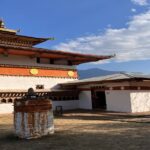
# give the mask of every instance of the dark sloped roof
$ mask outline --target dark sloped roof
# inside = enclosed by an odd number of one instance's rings
[[[108,56],[100,55],[102,56],[95,55],[81,54],[69,52],[60,51],[56,50],[52,50],[40,48],[32,47],[35,45],[44,42],[48,40],[53,40],[53,38],[39,38],[26,36],[20,35],[17,34],[17,30],[14,30],[5,28],[5,26],[3,20],[0,20],[0,54],[10,55],[8,54],[17,55],[23,55],[33,57],[37,57],[55,59],[66,59],[70,61],[72,65],[78,65],[78,64],[90,62],[97,61],[105,59],[109,59],[115,56],[107,55]]]
[[[17,45],[18,44],[22,43],[23,42],[24,43],[25,42],[29,43],[30,42],[32,46],[37,45],[35,44],[39,44],[46,41],[50,39],[51,38],[41,38],[26,36],[14,34],[12,34],[4,33],[2,30],[0,33],[0,39],[4,41],[8,41],[8,45],[10,43],[14,44],[13,43]],[[16,41],[19,43],[14,42]]]
[[[64,59],[71,60],[73,65],[77,65],[83,63],[97,61],[105,59],[109,59],[115,56],[113,55],[97,55],[85,54],[70,52],[63,51],[57,50],[53,50],[41,48],[31,47],[14,46],[10,45],[0,44],[0,53],[4,53],[5,49],[7,50],[8,54],[26,55],[35,57],[36,56],[45,58],[49,58]]]

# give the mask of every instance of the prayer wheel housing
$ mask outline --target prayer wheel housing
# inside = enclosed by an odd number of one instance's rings
[[[29,139],[36,138],[46,135],[54,133],[53,115],[52,106],[51,100],[50,100],[45,97],[37,97],[32,88],[31,87],[28,91],[28,94],[23,98],[15,101],[14,106],[14,122],[15,132],[18,137],[21,138]]]

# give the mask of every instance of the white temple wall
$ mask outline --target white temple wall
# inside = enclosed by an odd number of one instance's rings
[[[82,109],[87,109],[92,110],[92,104],[91,91],[81,91],[79,95],[79,108]]]
[[[52,104],[53,108],[54,111],[56,108],[56,106],[62,106],[63,110],[69,110],[78,109],[79,107],[79,100],[69,100],[65,101],[54,101],[52,102],[53,106]],[[2,114],[13,113],[14,107],[13,108],[13,103],[9,103],[5,104],[0,104],[0,114]]]
[[[65,60],[58,60],[60,61],[56,64],[40,64],[36,62],[36,58],[32,58],[25,56],[24,56],[8,55],[7,57],[2,55],[0,55],[0,64],[5,64],[10,65],[8,64],[13,65],[24,65],[33,66],[46,67],[59,68],[74,69],[76,69],[76,66],[60,65],[62,63],[62,64],[66,64],[67,63],[63,61]],[[58,63],[59,65],[57,65]]]
[[[13,105],[13,103],[8,103],[6,104],[0,104],[0,114],[2,114],[13,113],[13,108],[14,110]]]
[[[63,110],[69,110],[78,109],[79,107],[79,100],[69,100],[65,101],[54,101],[52,102],[53,106],[53,110],[57,109],[56,108],[56,106],[62,106]]]
[[[109,111],[124,112],[134,113],[139,112],[150,112],[150,91],[148,90],[134,90],[136,91],[130,90],[109,90],[105,91],[107,107],[106,109]],[[84,85],[77,87],[81,89],[87,89],[85,88],[89,89],[93,86],[106,86],[110,87],[121,86],[143,86],[149,86],[150,82],[148,81],[146,82],[127,82],[115,83],[97,84]],[[79,97],[80,99],[79,103],[80,108],[91,109],[92,109],[92,105],[91,94],[89,97],[88,93],[91,91],[82,91]]]
[[[35,65],[36,63],[36,58],[30,58],[26,56],[22,56],[10,55],[6,56],[0,55],[0,64],[9,64],[13,65],[11,64],[16,65]]]
[[[137,91],[139,90],[134,91],[130,90],[126,91],[122,90],[123,91],[117,90],[119,91],[106,91],[106,96],[107,110],[109,111],[126,112],[136,113],[137,112],[149,112],[150,110],[150,91]]]
[[[62,106],[63,110],[69,110],[78,109],[79,107],[79,100],[69,100],[65,101],[52,101],[53,110],[57,109],[56,108],[56,106]],[[8,103],[6,104],[0,104],[0,114],[2,114],[13,113],[14,109],[13,103]]]
[[[130,91],[117,90],[115,91],[107,91],[105,92],[106,98],[107,110],[109,111],[124,112],[132,112],[131,108],[130,95]]]
[[[36,85],[44,85],[44,89],[46,90],[55,89],[58,87],[56,85],[59,83],[64,83],[70,81],[76,80],[77,79],[65,78],[59,78],[43,77],[34,77],[12,76],[2,76],[1,74],[0,79],[0,90],[26,90],[30,88],[31,87],[35,89],[36,87]]]
[[[31,87],[35,89],[36,87],[36,85],[44,85],[44,89],[47,90],[51,90],[59,88],[57,86],[58,83],[62,83],[74,80],[76,80],[77,79],[61,78],[41,77],[32,77],[14,76],[2,76],[1,74],[0,78],[0,82],[1,82],[0,86],[0,90],[3,91],[10,91],[8,90],[17,91],[26,90],[26,91]],[[64,110],[72,109],[76,109],[79,108],[79,101],[77,100],[68,100],[66,101],[54,101],[53,104],[54,104],[53,108],[56,108],[54,107],[60,105],[62,106]],[[1,103],[0,106],[0,114],[11,113],[13,112],[13,103],[9,103],[5,104]]]
[[[133,92],[131,91],[130,95],[131,103],[132,111],[133,113],[138,112],[150,112],[150,91],[133,91]]]

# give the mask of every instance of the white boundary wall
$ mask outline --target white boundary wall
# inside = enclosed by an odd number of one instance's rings
[[[68,110],[79,109],[79,100],[67,100],[65,101],[52,101],[53,110],[57,109],[56,108],[56,106],[62,106],[63,110]],[[0,104],[0,114],[13,113],[14,108],[13,103],[9,103],[5,104]]]
[[[107,110],[109,111],[124,112],[132,112],[131,107],[130,95],[130,91],[122,91],[119,90],[115,91],[107,91],[105,92],[106,98]]]
[[[119,91],[107,91],[105,92],[106,96],[107,109],[108,111],[123,112],[130,112],[134,113],[139,112],[149,112],[150,110],[150,91],[121,91],[117,90]],[[62,106],[63,108],[63,110],[68,110],[81,108],[82,109],[87,109],[91,110],[92,108],[92,102],[91,95],[91,91],[82,91],[79,95],[80,100],[76,100],[58,101],[53,101],[53,110],[55,110],[56,106]],[[0,104],[0,114],[11,113],[13,112],[13,103],[9,103],[5,104]]]
[[[0,104],[0,114],[13,113],[13,109],[14,109],[13,107],[13,103],[10,103],[6,104]]]
[[[129,91],[131,90],[125,91],[121,91],[117,90],[119,91],[106,91],[106,97],[107,109],[108,111],[125,112],[129,112],[133,113],[140,112],[150,112],[150,91]]]
[[[133,91],[135,92],[131,92],[130,95],[131,102],[132,112],[150,112],[150,91]]]
[[[69,110],[78,109],[79,107],[79,100],[68,100],[66,101],[52,101],[53,110],[55,110],[56,106],[62,106],[63,110]],[[0,114],[13,113],[14,107],[13,108],[13,103],[8,104],[10,103],[6,104],[0,104]]]
[[[91,91],[82,91],[81,93],[80,91],[79,98],[79,108],[82,109],[87,109],[92,110],[92,104]]]
[[[62,106],[63,110],[69,110],[78,109],[79,107],[79,100],[69,100],[65,101],[54,101],[52,102],[53,106],[52,104],[53,108],[54,111],[56,108],[56,106]]]

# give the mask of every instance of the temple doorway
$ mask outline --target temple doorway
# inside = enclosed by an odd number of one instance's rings
[[[101,91],[93,90],[92,93],[92,108],[95,109],[106,109],[106,100],[105,91]]]

